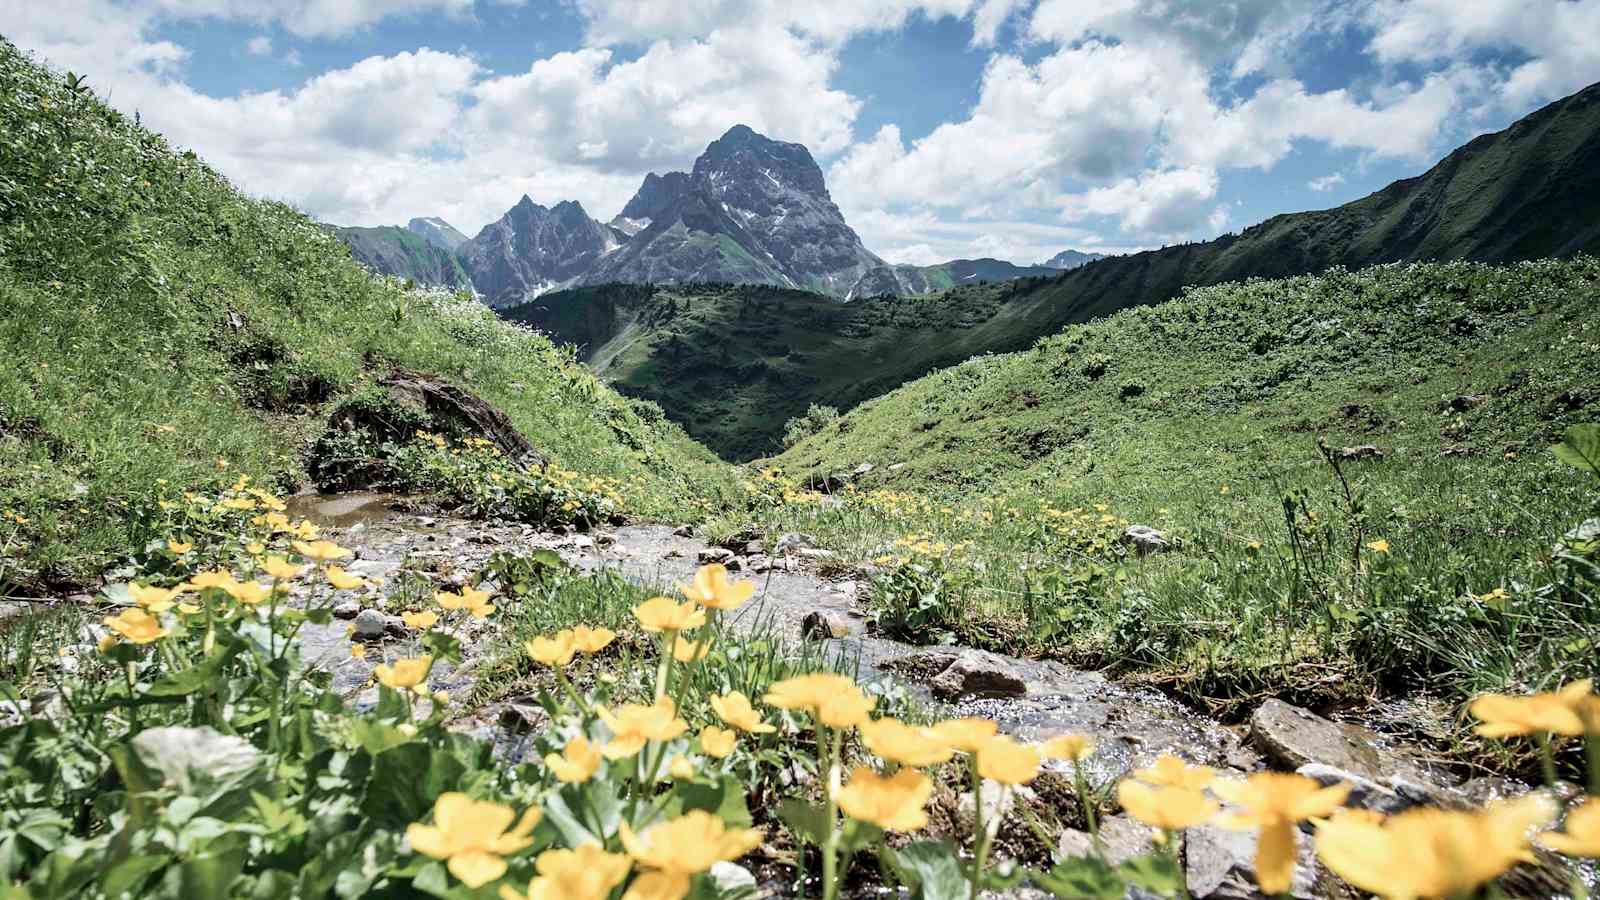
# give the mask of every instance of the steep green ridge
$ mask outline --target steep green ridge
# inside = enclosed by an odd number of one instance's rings
[[[854,302],[826,314],[821,303],[786,294],[779,304],[761,289],[675,288],[693,313],[671,317],[639,309],[625,349],[601,347],[595,335],[622,333],[622,319],[589,331],[565,332],[559,322],[605,320],[609,310],[562,317],[549,331],[556,340],[588,345],[590,356],[609,360],[603,375],[626,390],[657,398],[667,413],[724,456],[738,458],[778,449],[783,423],[815,403],[848,408],[904,382],[983,353],[1020,350],[1069,324],[1088,321],[1124,308],[1169,300],[1186,286],[1311,273],[1338,265],[1354,268],[1392,261],[1463,259],[1499,262],[1600,251],[1600,90],[1599,84],[1533,113],[1501,132],[1476,138],[1420,177],[1400,181],[1368,197],[1334,209],[1283,215],[1217,240],[1098,260],[1048,280],[1032,279],[903,299]],[[542,297],[537,307],[582,302],[592,293]]]
[[[468,298],[407,292],[394,280],[369,276],[327,230],[281,204],[246,198],[191,153],[176,150],[0,39],[0,272],[0,510],[20,516],[0,522],[0,593],[16,593],[30,584],[81,582],[115,554],[143,544],[156,487],[208,489],[245,473],[287,489],[304,482],[301,454],[323,428],[332,405],[397,366],[441,374],[502,408],[538,449],[569,468],[623,482],[632,512],[678,516],[691,497],[724,483],[728,470],[649,408],[630,403],[602,386],[566,353],[541,337],[502,322]]]
[[[471,289],[471,279],[455,254],[430,242],[420,234],[397,226],[363,227],[336,227],[332,228],[338,238],[348,246],[355,260],[375,272],[412,280],[419,285],[457,289]]]
[[[963,335],[1002,320],[1011,298],[1039,282],[1025,279],[1013,282],[975,285],[924,297],[874,297],[843,304],[825,295],[758,285],[695,284],[678,286],[608,285],[554,293],[501,313],[573,345],[599,376],[624,394],[654,401],[694,437],[729,458],[747,459],[777,451],[785,422],[815,401],[845,407],[892,389],[934,361],[950,365],[965,358]]]
[[[862,405],[774,459],[790,473],[831,473],[874,462],[872,482],[950,495],[1022,488],[1094,498],[1149,499],[1145,515],[1185,494],[1214,496],[1221,484],[1276,478],[1315,459],[1314,440],[1321,435],[1338,447],[1373,444],[1400,461],[1381,465],[1407,469],[1446,456],[1466,466],[1500,466],[1519,455],[1541,453],[1570,424],[1600,419],[1600,259],[1585,257],[1498,267],[1472,263],[1404,264],[1191,289],[1167,304],[1134,309],[1042,339],[1030,351],[981,357],[920,379]]]

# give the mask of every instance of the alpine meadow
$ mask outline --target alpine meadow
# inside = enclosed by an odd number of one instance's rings
[[[1102,5],[1050,0],[632,2],[86,0],[0,9],[0,899],[750,900],[754,898],[1480,900],[1600,894],[1600,31],[1600,0],[1168,0]]]

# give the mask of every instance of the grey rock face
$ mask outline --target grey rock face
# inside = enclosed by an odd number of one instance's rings
[[[485,227],[478,235],[460,246],[458,252],[475,286],[492,308],[513,305],[572,283],[595,268],[602,256],[619,248],[627,237],[589,217],[580,204],[567,200],[547,208],[525,196],[499,220]]]
[[[1310,712],[1275,699],[1268,699],[1257,708],[1250,721],[1250,741],[1279,766],[1291,770],[1314,763],[1346,771],[1381,784],[1393,775],[1418,784],[1430,784],[1431,776],[1409,756],[1386,747],[1380,736],[1357,726],[1337,723]]]
[[[821,170],[803,145],[770,140],[741,124],[708,146],[689,173],[650,174],[613,225],[622,233],[633,230],[625,246],[582,277],[581,283],[711,280],[770,284],[814,290],[847,297],[862,274],[884,263],[865,248],[829,196]]]
[[[982,650],[962,649],[951,658],[949,662],[932,680],[930,684],[935,696],[945,699],[957,699],[965,697],[991,698],[1020,696],[1027,693],[1027,684],[1023,675],[1014,669],[1007,658]]]
[[[467,236],[439,217],[419,217],[409,220],[406,229],[420,236],[429,243],[449,253],[454,253],[468,240]]]
[[[1140,557],[1151,554],[1166,551],[1169,547],[1169,543],[1164,533],[1152,527],[1141,525],[1129,525],[1121,538],[1122,543],[1132,547]]]
[[[1254,860],[1257,838],[1253,831],[1231,831],[1211,825],[1187,829],[1185,836],[1185,870],[1191,895],[1198,900],[1255,900],[1266,897],[1256,883]],[[1317,863],[1309,836],[1300,834],[1297,841],[1297,862],[1289,893],[1292,897],[1307,900],[1318,896],[1317,888],[1318,874]]]
[[[1105,258],[1106,254],[1079,251],[1071,249],[1067,249],[1056,254],[1049,259],[1044,261],[1041,266],[1060,270],[1073,269],[1099,259]]]
[[[363,609],[354,617],[354,630],[351,637],[362,640],[375,640],[385,636],[387,629],[387,620],[383,614],[373,609]]]

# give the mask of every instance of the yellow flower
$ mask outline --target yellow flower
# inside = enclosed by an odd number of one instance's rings
[[[654,597],[642,603],[634,609],[634,613],[644,629],[649,632],[678,631],[698,627],[705,624],[706,618],[704,610],[697,608],[692,602],[678,603],[666,597]]]
[[[1550,849],[1572,857],[1600,858],[1600,797],[1589,797],[1569,812],[1564,825],[1564,832],[1545,832],[1538,835],[1538,842]]]
[[[981,777],[1007,785],[1025,784],[1037,777],[1043,758],[1038,747],[1017,743],[1008,737],[1001,735],[992,738],[977,751],[977,769]]]
[[[581,735],[572,738],[566,743],[562,754],[547,754],[544,759],[546,765],[559,780],[565,783],[582,783],[588,781],[598,769],[602,761],[602,753],[585,737]]]
[[[927,825],[925,807],[934,786],[927,776],[913,768],[903,768],[887,778],[868,767],[858,767],[853,770],[848,782],[838,793],[838,803],[841,810],[851,818],[871,823],[886,829],[901,831],[919,830]]]
[[[347,590],[354,589],[367,585],[365,579],[348,573],[340,566],[328,565],[323,570],[324,575],[329,584],[337,590]]]
[[[109,633],[102,636],[97,643],[97,650],[102,654],[108,652],[117,642],[117,635],[113,633]]]
[[[679,589],[689,600],[707,608],[726,610],[735,609],[747,601],[754,593],[755,584],[748,581],[731,581],[727,568],[717,563],[710,563],[698,569],[691,584],[680,584]]]
[[[329,562],[349,557],[353,555],[351,551],[330,541],[317,541],[295,540],[291,545],[296,552],[305,557],[320,562]]]
[[[352,643],[349,650],[349,654],[351,658],[359,659],[366,657],[366,647],[358,643]]]
[[[683,873],[659,871],[648,871],[637,877],[629,886],[621,900],[681,900],[688,895],[690,887],[690,877]]]
[[[272,585],[251,581],[235,582],[222,588],[239,604],[253,606],[269,598],[273,592]]]
[[[1526,696],[1512,696],[1488,693],[1474,700],[1469,709],[1472,715],[1484,722],[1473,730],[1481,736],[1496,738],[1552,732],[1563,735],[1578,735],[1584,733],[1583,722],[1573,708],[1572,701],[1565,693],[1542,693]]]
[[[152,613],[160,613],[172,608],[175,602],[174,598],[182,592],[182,588],[165,589],[139,585],[131,582],[128,587],[130,597],[134,600],[137,605]]]
[[[571,662],[576,652],[573,633],[570,629],[564,629],[551,636],[539,636],[525,642],[523,646],[528,656],[535,661],[556,668],[562,668]]]
[[[245,546],[246,551],[253,556],[260,556],[265,550],[265,545],[260,542],[251,542]]]
[[[1385,539],[1379,539],[1367,543],[1365,546],[1374,552],[1380,554],[1388,554],[1390,550],[1389,542]]]
[[[737,732],[708,725],[699,732],[699,740],[701,749],[706,755],[719,759],[724,758],[731,754],[735,747],[737,740]]]
[[[1218,811],[1218,805],[1199,791],[1176,788],[1157,788],[1131,778],[1119,782],[1117,799],[1125,811],[1138,820],[1152,827],[1168,831],[1182,830],[1209,822]]]
[[[142,645],[150,643],[168,635],[171,631],[161,627],[158,619],[141,608],[128,608],[116,617],[107,616],[102,620],[104,625],[129,642]]]
[[[723,722],[743,732],[755,734],[771,733],[776,730],[774,726],[763,721],[761,717],[753,708],[747,696],[740,692],[735,691],[725,695],[713,695],[709,698],[711,706]]]
[[[1289,891],[1297,855],[1296,838],[1298,822],[1325,818],[1344,803],[1352,787],[1346,783],[1324,788],[1319,782],[1302,775],[1268,772],[1251,775],[1246,781],[1217,781],[1212,783],[1213,793],[1243,808],[1243,812],[1230,814],[1221,819],[1220,824],[1234,830],[1259,829],[1256,859],[1256,878],[1264,893],[1279,894]]]
[[[971,717],[937,723],[932,730],[953,749],[961,752],[976,753],[997,734],[997,724],[991,720]]]
[[[168,540],[167,545],[168,550],[176,555],[182,555],[190,552],[194,548],[192,543]]]
[[[1131,772],[1131,777],[1155,786],[1195,790],[1204,789],[1215,780],[1215,771],[1208,767],[1190,765],[1173,754],[1162,754],[1151,767]]]
[[[674,640],[673,656],[676,661],[682,663],[690,663],[704,658],[709,653],[711,641],[710,637],[698,642],[687,641],[681,635]]]
[[[401,659],[392,664],[380,664],[374,670],[374,676],[381,684],[392,689],[401,690],[411,689],[424,682],[431,668],[433,657],[428,654],[420,657]]]
[[[1045,742],[1040,749],[1044,758],[1074,761],[1081,761],[1093,754],[1095,747],[1094,742],[1087,736],[1075,734],[1068,734],[1056,737]]]
[[[620,825],[619,832],[623,845],[634,859],[642,865],[671,875],[688,876],[709,870],[717,861],[734,861],[761,844],[762,832],[758,829],[728,829],[723,821],[711,813],[701,810],[693,810],[679,818],[649,827],[636,835],[625,821]]]
[[[308,566],[291,564],[283,556],[269,556],[262,562],[262,570],[272,578],[281,579],[290,579],[297,578],[307,570]]]
[[[522,894],[507,886],[501,886],[499,893],[502,900],[605,900],[613,889],[625,879],[633,863],[626,855],[607,852],[600,845],[590,843],[571,849],[551,849],[540,854],[535,862],[539,875],[530,883],[527,894]]]
[[[496,607],[487,600],[492,596],[491,592],[475,589],[471,587],[463,586],[460,596],[464,607],[473,618],[483,619],[495,611]]]
[[[203,607],[199,605],[183,602],[179,602],[176,607],[178,612],[183,615],[192,615],[201,611]]]
[[[420,631],[426,631],[432,628],[437,622],[439,618],[437,613],[430,611],[415,612],[410,610],[401,613],[402,622],[408,627]]]
[[[687,722],[677,717],[675,703],[669,698],[663,698],[653,705],[627,704],[612,711],[603,706],[596,707],[596,712],[613,734],[613,739],[601,751],[610,759],[620,759],[636,754],[650,741],[669,741],[688,730]]]
[[[815,673],[784,680],[773,684],[764,698],[765,703],[777,708],[806,711],[812,714],[819,722],[830,727],[845,728],[852,727],[867,719],[876,702],[874,698],[866,696],[852,680],[845,676],[832,673]]]
[[[1431,808],[1412,809],[1388,818],[1380,824],[1349,815],[1339,815],[1317,825],[1316,848],[1321,861],[1336,874],[1358,888],[1394,900],[1468,896],[1518,863],[1534,861],[1527,839],[1528,830],[1548,822],[1554,812],[1549,801],[1540,794],[1530,794],[1516,800],[1497,803],[1478,811],[1449,811]]]
[[[414,851],[436,859],[447,860],[447,870],[468,887],[476,888],[500,878],[508,868],[503,856],[520,851],[532,844],[531,833],[542,815],[537,807],[529,808],[513,828],[515,813],[511,807],[491,802],[475,801],[463,793],[447,792],[439,796],[434,806],[433,825],[413,823],[407,827],[406,835]]]
[[[236,582],[232,574],[222,570],[215,570],[194,575],[183,586],[186,591],[201,591],[212,588],[226,588]]]
[[[857,727],[868,750],[887,760],[909,767],[923,767],[948,761],[954,752],[950,745],[931,729],[907,725],[893,718],[886,718],[863,722]]]
[[[592,655],[599,652],[612,643],[616,636],[612,630],[604,628],[592,628],[586,625],[579,625],[572,629],[574,646],[580,651],[586,654]]]
[[[680,754],[673,757],[668,766],[668,775],[672,780],[685,781],[691,780],[696,776],[696,771],[692,762]]]

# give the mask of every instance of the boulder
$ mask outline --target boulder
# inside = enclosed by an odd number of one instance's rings
[[[333,608],[332,613],[333,617],[342,620],[351,620],[356,618],[362,610],[360,604],[354,601],[345,601],[338,604]]]
[[[1310,764],[1319,764],[1348,772],[1381,785],[1393,775],[1418,785],[1432,784],[1430,774],[1408,755],[1389,748],[1377,734],[1358,726],[1334,722],[1310,712],[1275,699],[1268,699],[1257,708],[1250,719],[1249,740],[1280,769],[1295,770]]]
[[[1102,849],[1108,862],[1115,866],[1129,859],[1149,853],[1155,849],[1154,830],[1124,815],[1114,815],[1103,818],[1099,824],[1099,835]],[[1070,828],[1064,830],[1059,840],[1056,853],[1058,860],[1090,856],[1095,853],[1093,838],[1088,832]]]
[[[683,524],[674,529],[672,535],[678,537],[689,538],[694,536],[695,530],[694,526],[690,524]]]
[[[1312,763],[1298,767],[1296,773],[1317,781],[1325,786],[1348,784],[1352,789],[1345,805],[1350,807],[1371,810],[1387,815],[1391,815],[1419,805],[1440,805],[1442,798],[1436,786],[1411,781],[1394,775],[1380,781],[1349,771],[1318,763]]]
[[[853,631],[849,618],[840,612],[829,610],[816,610],[804,615],[801,624],[801,633],[803,638],[811,640],[822,640],[843,638],[849,636]]]
[[[1255,831],[1232,831],[1211,825],[1186,829],[1184,850],[1185,872],[1191,896],[1197,900],[1259,900],[1268,896],[1261,891],[1256,882],[1254,861],[1257,839]],[[1310,835],[1301,833],[1297,841],[1298,856],[1289,895],[1300,900],[1311,900],[1318,897],[1318,866]]]
[[[434,426],[433,430],[447,434],[470,435],[489,439],[515,464],[522,468],[545,468],[547,461],[515,427],[505,414],[483,399],[436,376],[397,369],[379,383],[397,403],[423,412]]]
[[[787,555],[794,554],[803,549],[810,548],[815,545],[816,540],[813,536],[801,533],[792,532],[781,534],[775,545],[775,552],[779,555]]]
[[[700,551],[697,556],[698,563],[709,564],[714,563],[727,565],[735,559],[736,555],[733,551],[724,547],[710,547]]]
[[[1122,544],[1133,548],[1140,557],[1169,550],[1170,545],[1164,533],[1152,527],[1143,525],[1129,525],[1121,537]]]
[[[708,872],[710,880],[716,887],[719,895],[727,895],[739,892],[752,892],[757,890],[757,882],[755,876],[748,870],[732,862],[720,861],[713,864]]]
[[[387,617],[375,609],[362,609],[354,618],[354,629],[351,634],[352,638],[359,640],[376,640],[385,636],[387,632]]]
[[[936,698],[952,701],[965,698],[995,698],[1024,696],[1027,692],[1027,684],[1023,675],[1003,656],[985,651],[973,649],[961,649],[951,657],[949,662],[928,682]]]

